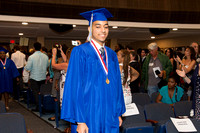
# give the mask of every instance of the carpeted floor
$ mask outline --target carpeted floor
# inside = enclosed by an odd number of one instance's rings
[[[27,109],[17,102],[13,100],[12,99],[9,103],[10,110],[7,112],[16,112],[22,114],[24,117],[26,125],[26,128],[29,129],[33,130],[33,133],[60,133],[62,132],[57,129],[52,126],[54,125],[49,124],[49,123],[42,119],[32,112]]]

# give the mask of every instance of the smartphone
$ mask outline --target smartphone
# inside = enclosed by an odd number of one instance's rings
[[[157,70],[155,71],[156,75],[159,75],[161,73],[159,72],[161,71]]]
[[[74,46],[78,46],[80,44],[76,41],[72,40],[72,45]]]

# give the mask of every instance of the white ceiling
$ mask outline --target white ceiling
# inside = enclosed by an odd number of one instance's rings
[[[64,34],[59,34],[49,29],[49,25],[46,23],[30,23],[27,25],[22,25],[21,22],[0,21],[0,39],[5,38],[16,38],[21,37],[17,34],[20,32],[24,33],[23,37],[34,38],[38,37],[39,36],[44,36],[45,38],[58,39],[68,39],[76,39],[85,40],[88,34],[87,27],[86,25],[78,25],[69,32],[63,33]],[[122,42],[129,43],[137,41],[150,40],[152,39],[150,38],[152,34],[150,33],[148,28],[144,28],[128,27],[130,26],[124,27],[119,27],[120,28],[114,29],[111,26],[110,29],[109,38],[115,38],[117,39],[119,43],[124,43]],[[200,29],[180,29],[177,31],[172,31],[172,30],[168,33],[158,36],[157,39],[180,37],[189,36],[200,35]]]

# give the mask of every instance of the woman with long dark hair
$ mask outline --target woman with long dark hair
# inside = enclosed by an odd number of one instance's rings
[[[186,47],[185,54],[182,60],[181,60],[178,55],[177,58],[174,59],[177,61],[177,69],[180,70],[184,70],[186,74],[189,78],[191,78],[194,71],[195,66],[196,62],[195,57],[195,52],[193,47],[188,47],[190,46]],[[192,90],[190,86],[186,83],[185,86],[184,86],[187,92],[188,96],[188,97],[189,102],[191,97],[192,91]]]
[[[133,69],[133,68],[129,66],[130,60],[130,55],[128,51],[126,50],[119,50],[117,53],[117,54],[120,70],[122,83],[123,91],[125,102],[125,104],[129,104],[132,103],[132,96],[130,86],[129,87],[130,82],[134,81],[134,78],[133,73],[136,72],[139,77],[139,73],[134,70],[136,69]]]
[[[174,66],[174,61],[173,50],[170,48],[168,48],[165,52],[165,56],[166,54],[169,58],[171,62],[172,66]]]

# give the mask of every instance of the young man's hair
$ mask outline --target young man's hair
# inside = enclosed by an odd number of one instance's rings
[[[35,50],[38,51],[41,49],[41,44],[39,42],[35,42],[34,45]]]

